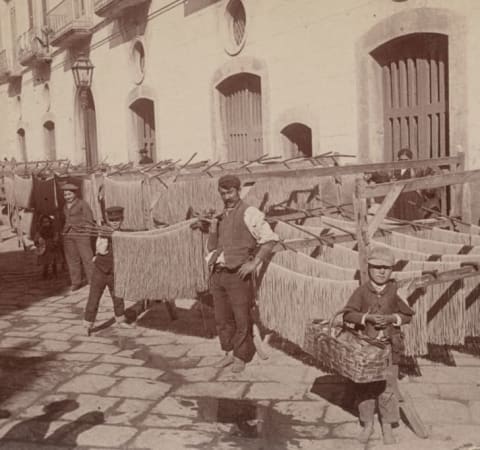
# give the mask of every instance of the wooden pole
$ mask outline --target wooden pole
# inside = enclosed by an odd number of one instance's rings
[[[365,193],[366,182],[363,175],[357,175],[355,182],[355,187],[353,195],[353,201],[356,226],[356,232],[358,248],[359,259],[360,279],[361,283],[367,282],[368,276],[368,247],[369,243],[367,215],[368,214]]]

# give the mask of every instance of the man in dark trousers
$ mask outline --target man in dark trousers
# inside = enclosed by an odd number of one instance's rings
[[[240,199],[241,182],[239,178],[233,175],[225,175],[218,180],[218,190],[225,207],[218,219],[208,219],[209,227],[208,250],[211,252],[209,256],[209,265],[211,269],[210,289],[213,297],[215,316],[221,347],[225,352],[224,358],[215,365],[219,367],[225,367],[232,364],[232,372],[243,372],[246,363],[250,362],[255,353],[255,347],[253,342],[251,309],[254,302],[254,294],[253,278],[258,267],[270,254],[278,238],[264,219],[264,214],[256,208],[248,205]]]
[[[109,289],[113,303],[115,319],[118,326],[131,329],[131,325],[127,324],[125,320],[123,299],[115,296],[114,291],[114,266],[111,234],[120,229],[123,219],[123,207],[115,206],[106,209],[107,226],[103,233],[101,230],[96,242],[96,253],[94,259],[94,265],[89,295],[85,311],[84,324],[87,330],[87,334],[90,335],[93,328],[98,310],[100,300],[106,287]]]
[[[93,215],[90,207],[87,202],[77,197],[78,187],[71,183],[67,183],[60,187],[62,188],[65,204],[63,211],[65,222],[63,229],[63,242],[65,257],[67,263],[72,285],[72,291],[79,289],[82,285],[82,266],[88,281],[90,283],[93,266],[92,262],[93,254],[89,232],[82,232],[82,227],[87,225],[94,226]]]

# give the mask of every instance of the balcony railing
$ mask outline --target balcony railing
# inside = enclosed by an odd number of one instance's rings
[[[50,55],[48,50],[47,39],[45,34],[40,27],[33,27],[21,34],[17,39],[17,57],[20,64],[24,66],[28,66],[40,61],[45,61],[50,59]]]
[[[125,9],[132,7],[137,6],[149,0],[94,0],[94,13],[102,17],[108,17],[113,18],[122,15]]]
[[[16,60],[12,55],[11,50],[6,49],[2,49],[0,52],[0,83],[10,79],[21,76],[21,68],[18,64]]]
[[[92,33],[93,19],[90,8],[91,4],[91,0],[63,0],[56,6],[47,13],[47,21],[51,34],[51,45],[65,47],[71,45],[72,42],[89,37]]]

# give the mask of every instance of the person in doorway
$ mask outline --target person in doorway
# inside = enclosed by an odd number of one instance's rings
[[[124,303],[123,299],[114,295],[114,265],[111,234],[115,231],[120,230],[123,220],[123,207],[117,206],[113,206],[106,209],[107,227],[100,231],[96,241],[96,253],[94,259],[94,265],[90,287],[84,318],[84,324],[87,330],[87,334],[90,335],[93,329],[98,310],[100,300],[106,287],[108,287],[113,303],[115,319],[118,326],[125,328],[131,328],[132,326],[126,322]]]
[[[355,324],[356,329],[372,338],[379,339],[387,339],[392,350],[392,360],[387,372],[385,381],[356,384],[355,389],[357,397],[359,416],[363,428],[359,438],[361,442],[367,443],[373,432],[374,414],[377,406],[382,425],[384,444],[394,444],[395,440],[392,433],[392,424],[399,422],[398,362],[404,349],[403,336],[399,326],[409,323],[414,312],[410,307],[406,300],[415,288],[410,284],[397,289],[397,283],[390,278],[395,261],[393,253],[387,247],[372,247],[368,257],[368,270],[369,280],[356,289],[348,301],[344,309],[343,321]]]
[[[397,219],[409,221],[422,219],[424,217],[424,213],[421,208],[423,204],[423,198],[421,193],[417,191],[408,191],[400,194],[390,210],[389,215],[390,216]],[[404,168],[406,169],[395,170],[393,174],[393,180],[405,180],[419,176],[413,168]],[[413,159],[413,154],[411,150],[407,148],[404,148],[398,151],[397,155],[398,161],[408,161]]]
[[[63,242],[64,252],[71,280],[71,290],[75,291],[81,288],[84,283],[82,277],[82,267],[85,274],[87,281],[90,282],[93,268],[93,254],[90,235],[87,231],[83,232],[81,227],[94,225],[93,214],[90,207],[87,202],[77,197],[78,187],[70,182],[61,187],[65,202],[63,213],[65,222],[63,229]]]
[[[140,165],[149,164],[153,163],[153,159],[148,155],[148,150],[145,148],[143,148],[139,150],[140,158],[139,163]]]
[[[246,204],[240,199],[241,184],[240,179],[233,175],[225,175],[218,180],[218,190],[225,207],[223,213],[216,218],[202,219],[209,224],[208,250],[210,251],[208,261],[211,272],[210,288],[214,303],[214,311],[221,347],[225,352],[224,358],[215,365],[220,368],[232,365],[232,371],[237,373],[244,370],[246,363],[250,362],[255,353],[251,309],[254,305],[254,292],[253,279],[257,269],[270,254],[278,238],[264,219],[264,214],[256,208]]]
[[[58,231],[55,230],[53,219],[47,215],[42,215],[38,223],[38,228],[34,237],[34,241],[36,248],[37,260],[38,264],[42,266],[42,278],[46,280],[49,276],[49,270],[51,267],[51,274],[53,278],[57,278],[57,263],[61,261],[61,252],[59,246],[59,240]]]

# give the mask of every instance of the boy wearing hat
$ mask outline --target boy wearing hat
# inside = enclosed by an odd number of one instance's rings
[[[382,426],[383,437],[385,445],[395,443],[392,431],[392,423],[396,423],[400,420],[398,400],[398,365],[401,354],[404,350],[403,339],[400,326],[409,323],[414,312],[406,301],[413,288],[412,284],[398,289],[396,282],[390,278],[395,261],[394,255],[389,248],[378,246],[372,248],[368,257],[368,270],[369,280],[356,289],[346,305],[343,320],[354,324],[356,328],[372,338],[387,338],[392,348],[392,360],[387,372],[385,381],[356,384],[356,389],[359,413],[359,417],[363,427],[359,440],[367,443],[373,432],[373,424],[375,408],[377,403]]]
[[[92,261],[93,255],[90,237],[86,232],[84,236],[78,231],[82,226],[94,224],[93,215],[90,207],[87,202],[77,197],[78,187],[71,183],[65,183],[61,188],[65,202],[63,212],[65,221],[63,229],[63,243],[65,256],[72,284],[72,291],[78,290],[82,285],[82,266],[88,281],[90,283],[93,267]]]
[[[113,303],[115,319],[118,326],[131,329],[131,325],[127,324],[125,320],[123,299],[119,298],[114,295],[114,266],[111,233],[120,229],[123,219],[123,208],[118,206],[114,206],[106,209],[107,224],[108,228],[103,232],[101,231],[96,241],[96,254],[94,258],[94,266],[88,299],[85,311],[84,324],[87,329],[87,334],[90,335],[92,331],[98,310],[100,300],[106,287],[109,289]]]
[[[217,363],[217,368],[232,365],[232,372],[242,372],[246,364],[253,358],[255,351],[253,339],[251,309],[254,304],[254,293],[253,278],[258,267],[270,253],[278,238],[264,219],[264,214],[256,208],[248,205],[240,199],[241,182],[239,178],[233,175],[225,175],[218,179],[218,190],[225,207],[223,213],[217,218],[205,220],[209,225],[208,249],[211,253],[209,263],[211,271],[210,288],[214,303],[214,311],[221,347],[225,354],[224,358]]]

